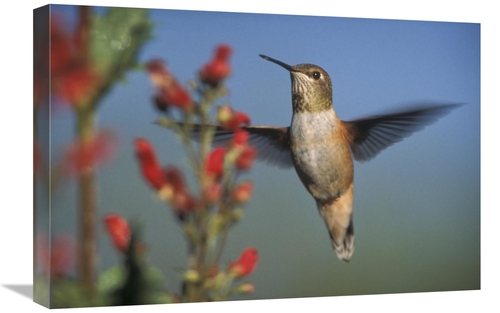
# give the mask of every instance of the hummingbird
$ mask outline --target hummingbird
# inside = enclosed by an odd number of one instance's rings
[[[311,64],[299,64],[292,66],[263,54],[259,56],[280,66],[290,72],[293,116],[289,127],[257,126],[247,126],[241,127],[250,134],[248,142],[258,150],[257,158],[273,165],[288,168],[294,168],[303,185],[314,200],[317,208],[326,226],[332,246],[339,259],[347,263],[351,258],[354,248],[353,206],[354,184],[354,167],[353,160],[364,162],[373,158],[386,148],[443,117],[462,104],[445,104],[430,106],[421,106],[410,110],[390,113],[349,121],[344,121],[338,118],[333,107],[332,98],[332,82],[327,72],[319,66]],[[233,133],[218,126],[214,141],[222,141]]]

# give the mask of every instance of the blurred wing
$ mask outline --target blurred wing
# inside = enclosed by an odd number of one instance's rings
[[[285,168],[293,167],[289,146],[289,142],[288,127],[255,126],[246,126],[241,128],[250,134],[248,144],[254,147],[257,151],[257,159],[265,162],[270,165]],[[222,128],[217,125],[215,132],[213,142],[214,144],[219,146],[227,144],[233,137],[234,132]],[[199,126],[194,128],[195,134],[199,127]]]
[[[258,153],[257,158],[271,165],[286,168],[293,167],[292,159],[290,151],[289,132],[289,127],[251,126],[243,127],[243,129],[250,133],[249,144],[257,149]]]
[[[373,158],[386,148],[431,124],[461,105],[452,104],[423,108],[418,108],[404,112],[381,115],[352,121],[343,122],[347,129],[351,137],[351,150],[355,159],[361,162],[367,161]]]

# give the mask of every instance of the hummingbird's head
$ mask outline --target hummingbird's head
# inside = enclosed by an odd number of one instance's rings
[[[292,66],[280,61],[264,55],[259,55],[263,58],[281,66],[290,72],[292,85],[292,100],[294,113],[305,112],[319,112],[332,109],[332,85],[331,80],[327,72],[320,67],[312,64],[300,64]]]

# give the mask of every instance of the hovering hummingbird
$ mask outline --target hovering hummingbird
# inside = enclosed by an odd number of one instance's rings
[[[246,126],[242,128],[250,134],[250,144],[258,150],[258,158],[271,164],[283,167],[294,167],[300,179],[307,190],[315,200],[317,208],[327,227],[333,248],[339,258],[345,262],[349,262],[354,250],[353,205],[353,158],[361,162],[370,160],[386,148],[437,120],[459,106],[455,104],[448,104],[429,107],[422,107],[407,111],[381,115],[350,121],[343,121],[337,117],[332,104],[332,82],[326,71],[317,65],[309,64],[300,64],[292,66],[264,55],[259,55],[264,59],[277,64],[289,71],[292,85],[292,104],[293,114],[290,127],[254,126]],[[215,140],[223,140],[233,133],[218,127],[215,136]]]

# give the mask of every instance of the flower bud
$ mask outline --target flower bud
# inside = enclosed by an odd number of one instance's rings
[[[250,274],[254,270],[259,258],[257,252],[256,248],[248,248],[244,250],[239,259],[234,262],[232,262],[229,266],[230,273],[236,277],[242,277]]]
[[[241,203],[239,204],[245,203],[249,201],[251,197],[253,189],[253,185],[251,181],[247,181],[240,183],[233,191],[230,198],[236,203]]]
[[[233,111],[229,105],[222,105],[224,106],[219,106],[217,109],[217,117],[216,115],[217,120],[220,124],[224,124],[228,122],[232,117],[233,115]]]
[[[239,208],[238,208],[231,211],[231,220],[234,222],[236,222],[240,220],[244,217],[245,213],[243,209]]]
[[[253,147],[249,146],[247,146],[240,154],[236,160],[235,164],[237,169],[240,170],[247,170],[251,168],[255,159],[257,155],[257,151]]]
[[[128,248],[129,243],[131,234],[131,230],[127,222],[124,218],[117,214],[108,214],[104,216],[104,221],[107,231],[111,238],[116,249],[122,252],[126,252]]]
[[[249,133],[246,131],[241,129],[237,129],[239,130],[236,130],[233,137],[232,144],[235,147],[242,147],[247,145],[249,137]]]
[[[202,82],[209,85],[213,87],[217,87],[222,81],[230,75],[231,71],[231,67],[228,61],[230,55],[232,51],[230,46],[226,45],[221,45],[217,47],[214,57],[210,63],[205,64],[199,72],[199,77]]]
[[[189,93],[177,80],[169,71],[164,63],[160,60],[151,60],[145,65],[153,85],[157,88],[158,92],[157,96],[155,98],[156,105],[160,104],[160,110],[171,105],[184,110],[193,110],[193,102]]]
[[[233,110],[229,105],[219,106],[217,113],[217,121],[223,128],[234,131],[238,129],[243,125],[248,125],[251,121],[250,117],[246,114],[242,112]]]
[[[174,166],[167,166],[164,171],[165,175],[168,179],[169,183],[172,187],[173,194],[169,200],[174,209],[178,212],[183,211],[191,211],[196,207],[197,203],[196,199],[192,196],[185,182],[184,177],[182,171],[178,168]]]
[[[219,214],[215,214],[212,218],[210,223],[210,227],[209,231],[211,236],[217,236],[221,231],[226,224],[225,218],[221,215]]]
[[[214,182],[204,189],[203,194],[203,200],[210,204],[216,203],[220,198],[222,194],[222,187],[220,183]]]
[[[199,271],[193,270],[195,269],[190,269],[184,273],[184,280],[187,282],[191,283],[195,283],[199,281],[200,280],[200,276],[198,272]]]
[[[166,201],[170,201],[172,198],[174,194],[174,190],[171,185],[166,184],[159,190],[158,195],[160,199]]]
[[[233,292],[243,294],[249,294],[255,292],[255,288],[253,284],[249,283],[243,283],[232,290]]]
[[[212,150],[208,156],[205,163],[205,172],[207,176],[213,179],[218,179],[223,176],[224,166],[224,160],[226,153],[226,149],[219,147]]]
[[[137,158],[139,163],[140,169],[144,179],[149,183],[152,188],[158,191],[167,183],[167,179],[162,169],[157,160],[155,152],[153,147],[147,139],[139,138],[135,140],[135,149]]]

